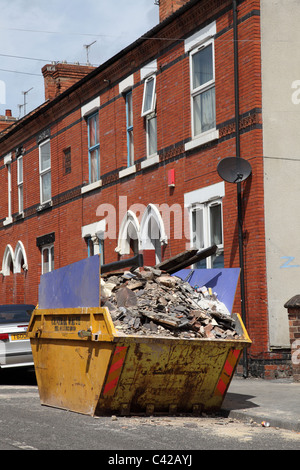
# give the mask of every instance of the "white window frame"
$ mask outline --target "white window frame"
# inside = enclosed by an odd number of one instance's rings
[[[52,262],[52,250],[53,252],[53,259],[54,257],[54,244],[50,244],[48,245],[44,245],[41,249],[42,267],[42,274],[45,274],[54,270],[54,258]],[[47,251],[48,251],[49,268],[47,271],[45,270],[44,259],[44,252]]]
[[[2,262],[2,271],[1,271],[3,276],[9,276],[11,272],[14,273],[14,258],[15,260],[14,252],[10,244],[8,244],[5,249]],[[12,271],[11,269],[12,266]]]
[[[11,163],[7,164],[8,188],[8,215],[7,219],[12,219],[12,199],[11,195],[12,191],[12,187],[11,168]]]
[[[153,157],[153,156],[157,155],[157,116],[155,111],[152,113],[147,115],[146,118],[146,134],[147,154],[147,158]],[[153,119],[155,119],[156,122],[155,129],[156,147],[154,151],[152,152],[150,152],[150,142],[151,138],[150,133],[151,129],[150,124]]]
[[[195,129],[194,110],[194,104],[195,98],[208,91],[208,90],[215,89],[215,61],[214,40],[215,39],[211,38],[206,41],[195,47],[190,51],[190,82],[191,104],[191,116],[192,138],[194,139],[198,138],[207,134],[209,134],[216,130],[216,120],[214,126],[207,130],[202,132],[196,133]],[[193,81],[193,59],[194,55],[201,51],[210,46],[211,45],[212,51],[212,72],[213,76],[212,79],[199,86],[194,88]]]
[[[82,234],[82,238],[84,238],[87,244],[88,252],[88,256],[100,254],[100,258],[101,264],[104,264],[104,244],[106,224],[107,222],[104,218],[103,220],[90,224],[81,227]],[[93,253],[91,253],[91,243],[93,243]]]
[[[144,84],[143,98],[142,107],[142,111],[141,116],[144,117],[154,112],[155,111],[156,103],[156,74],[151,74],[145,79]],[[149,86],[149,84],[152,80],[154,81],[153,86],[152,94],[151,98],[150,105],[149,107],[145,109],[146,102],[147,98],[147,90]]]
[[[134,145],[133,122],[133,96],[132,89],[130,89],[125,93],[126,113],[126,122],[127,144],[127,167],[130,167],[134,165]]]
[[[221,235],[222,239],[220,244],[217,244],[217,256],[218,256],[224,253],[224,247],[223,224],[223,210],[222,197],[214,200],[199,204],[193,204],[190,211],[191,219],[190,218],[191,228],[191,242],[194,247],[200,250],[206,248],[215,244],[212,239],[211,226],[211,207],[221,206]],[[202,229],[204,233],[200,234],[201,242],[198,247],[194,242],[195,238],[195,233],[193,229],[193,217],[196,212],[202,210]],[[211,256],[206,259],[206,268],[209,269],[213,268],[213,257]]]
[[[28,262],[26,253],[25,248],[22,242],[19,240],[16,246],[15,253],[14,272],[17,273],[21,273],[24,269],[24,271],[28,271]]]
[[[92,184],[96,183],[101,180],[100,175],[100,137],[99,133],[100,129],[100,125],[99,112],[96,112],[86,116],[88,131],[88,144],[89,166],[89,183]],[[96,151],[96,179],[92,178],[92,153]],[[91,144],[90,140],[91,130],[91,126],[95,126],[95,138],[96,140],[94,144]]]
[[[12,156],[10,152],[9,154],[4,157],[4,163],[7,169],[7,182],[8,194],[7,192],[8,198],[8,215],[5,220],[4,219],[3,225],[7,225],[11,224],[13,220],[12,217],[12,181],[11,170]]]
[[[41,159],[43,146],[44,146],[49,143],[50,145],[50,139],[46,139],[48,140],[45,140],[39,144],[39,160],[40,180],[40,199],[41,205],[45,204],[51,201],[52,197],[51,186],[51,144],[50,147],[50,166],[42,170]],[[50,198],[43,200],[43,177],[50,172]]]
[[[104,239],[99,237],[99,235],[94,235],[96,236],[89,236],[85,237],[85,240],[87,244],[88,257],[99,255],[100,257],[100,262],[102,266],[104,263]]]
[[[18,196],[18,211],[20,214],[23,213],[24,209],[23,198],[23,155],[22,155],[17,158],[17,176]]]
[[[222,239],[222,243],[218,245],[217,255],[223,253],[224,253],[224,233],[223,210],[223,199],[225,195],[225,185],[223,181],[222,182],[200,188],[184,194],[184,204],[189,216],[190,238],[190,247],[193,247],[194,236],[193,231],[193,211],[203,208],[203,246],[196,246],[195,248],[201,249],[202,248],[206,248],[212,245],[211,240],[209,212],[210,208],[217,204],[221,204]],[[211,257],[206,260],[206,268],[212,268],[212,259]]]
[[[137,243],[137,251],[140,246],[140,225],[138,219],[133,211],[129,210],[124,216],[120,226],[118,238],[118,244],[115,250],[119,255],[130,255],[130,241],[132,240]]]
[[[157,124],[156,103],[156,73],[152,73],[146,77],[144,81],[143,101],[142,106],[142,111],[141,116],[145,118],[146,136],[146,147],[147,159],[157,156]],[[155,131],[156,135],[155,134],[156,142],[156,148],[152,153],[150,150],[150,146],[151,138],[150,134],[151,130],[150,124],[154,118],[156,121]],[[150,106],[146,109],[145,109],[147,90],[149,82],[154,80],[151,101]]]

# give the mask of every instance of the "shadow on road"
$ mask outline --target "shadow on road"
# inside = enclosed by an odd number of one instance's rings
[[[227,393],[222,406],[223,409],[232,410],[248,409],[256,407],[258,407],[258,405],[257,405],[250,400],[256,397],[255,396],[251,395],[232,393]]]

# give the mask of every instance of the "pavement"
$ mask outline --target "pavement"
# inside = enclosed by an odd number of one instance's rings
[[[229,417],[245,420],[252,420],[258,423],[267,422],[272,427],[276,427],[298,432],[300,432],[300,382],[294,382],[293,379],[277,379],[271,380],[252,378],[234,377],[232,380],[226,395],[221,409],[227,413]]]

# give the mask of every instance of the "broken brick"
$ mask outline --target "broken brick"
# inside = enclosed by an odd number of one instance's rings
[[[240,336],[234,329],[234,322],[226,308],[215,296],[207,296],[207,289],[195,289],[186,282],[179,278],[152,267],[144,267],[143,269],[138,268],[133,271],[105,274],[101,279],[102,305],[107,307],[110,312],[115,328],[124,334],[129,334],[165,336],[171,336],[189,339],[198,338],[219,339],[236,339]]]

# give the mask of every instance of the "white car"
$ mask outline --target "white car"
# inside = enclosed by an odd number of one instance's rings
[[[22,304],[13,304],[11,305],[0,305],[0,369],[25,366],[30,367],[34,365],[30,341],[27,335],[27,330],[31,315],[35,307],[34,305]]]

